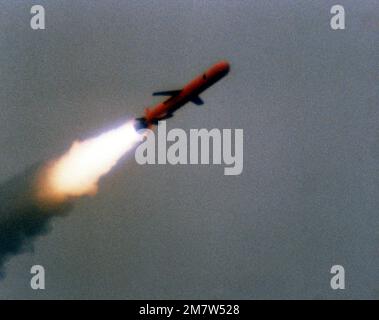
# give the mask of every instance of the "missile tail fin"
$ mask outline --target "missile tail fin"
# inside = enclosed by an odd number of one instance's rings
[[[191,99],[192,100],[190,101],[196,105],[203,105],[204,103],[204,101],[198,96],[195,97]]]
[[[155,92],[154,91],[153,96],[174,96],[178,95],[181,91],[182,90],[172,90],[170,91],[163,91]]]

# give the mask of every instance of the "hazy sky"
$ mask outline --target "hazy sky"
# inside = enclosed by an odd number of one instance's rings
[[[130,299],[199,298],[379,298],[379,121],[378,99],[379,5],[377,1],[252,1],[162,1],[80,1],[9,1],[1,0],[0,20],[0,180],[5,181],[39,161],[61,154],[74,140],[89,137],[132,117],[141,115],[144,108],[161,100],[151,96],[152,91],[176,89],[220,59],[228,59],[232,67],[229,75],[202,95],[204,106],[188,105],[168,122],[168,128],[244,128],[244,170],[241,176],[223,176],[223,166],[203,166],[137,165],[132,153],[102,181],[97,197],[82,199],[68,217],[53,219],[51,232],[35,241],[34,252],[13,257],[6,265],[7,277],[0,282],[0,298],[126,298]],[[346,31],[332,31],[330,27],[330,7],[336,3],[344,5],[346,12]],[[42,4],[46,11],[46,31],[33,31],[30,27],[30,9],[33,4]],[[336,264],[344,265],[346,272],[346,291],[333,291],[330,287],[330,267]],[[30,267],[35,264],[44,265],[46,272],[46,291],[30,290]]]

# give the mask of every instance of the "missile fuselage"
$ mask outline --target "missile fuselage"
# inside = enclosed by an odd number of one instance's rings
[[[220,61],[203,73],[191,81],[180,90],[168,91],[154,93],[153,95],[169,95],[169,98],[153,107],[145,109],[145,113],[143,117],[137,119],[136,129],[149,128],[156,124],[161,120],[167,119],[173,116],[173,113],[187,103],[192,102],[198,105],[204,104],[199,95],[226,75],[230,69],[230,64],[226,61]]]

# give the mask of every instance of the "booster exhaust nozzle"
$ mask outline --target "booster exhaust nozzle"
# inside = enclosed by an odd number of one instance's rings
[[[136,118],[135,120],[134,127],[136,130],[137,131],[144,129],[147,129],[149,126],[145,118],[143,117],[139,118]]]

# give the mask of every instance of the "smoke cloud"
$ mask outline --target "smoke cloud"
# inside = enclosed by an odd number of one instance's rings
[[[3,267],[8,257],[32,249],[32,240],[38,236],[45,234],[49,231],[49,221],[55,216],[61,216],[67,213],[72,206],[74,200],[83,196],[96,194],[100,178],[109,172],[119,160],[141,140],[143,136],[137,132],[134,126],[134,121],[129,121],[121,126],[103,133],[96,137],[74,142],[70,149],[60,157],[43,164],[35,166],[27,170],[22,174],[0,185],[0,278],[3,274]]]
[[[4,269],[4,265],[11,256],[33,249],[32,240],[49,232],[49,222],[53,217],[65,215],[69,211],[72,206],[72,202],[66,202],[47,206],[42,204],[36,200],[35,191],[36,193],[38,175],[40,171],[41,165],[35,165],[24,172],[0,185],[0,279],[5,276]]]

